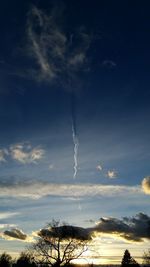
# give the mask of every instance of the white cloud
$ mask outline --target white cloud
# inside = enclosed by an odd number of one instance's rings
[[[0,220],[6,219],[17,215],[20,213],[16,212],[0,212]]]
[[[42,158],[44,154],[44,150],[40,148],[31,148],[31,146],[23,143],[19,144],[16,144],[11,146],[10,149],[10,154],[12,158],[13,159],[20,162],[21,163],[25,164],[28,163],[35,163]]]
[[[102,171],[102,167],[99,163],[99,165],[97,165],[96,169],[97,167],[97,170]]]
[[[0,149],[0,162],[6,162],[6,156],[8,159],[11,158],[24,164],[29,163],[35,163],[42,158],[45,152],[44,150],[39,147],[37,147],[33,148],[30,143],[26,142],[27,143],[20,143],[12,145],[10,147],[2,149]]]
[[[35,148],[31,150],[30,153],[30,159],[31,157],[30,162],[35,162],[43,157],[44,153],[44,150],[43,149]]]
[[[71,197],[78,197],[76,198],[84,197],[105,196],[109,197],[122,196],[133,195],[138,194],[142,194],[142,190],[141,190],[140,186],[130,186],[112,185],[90,184],[57,184],[38,182],[28,182],[20,184],[22,183],[17,184],[15,183],[8,186],[3,186],[5,185],[0,186],[0,197],[4,197],[9,196],[17,198],[25,198],[38,199],[47,196]]]
[[[12,227],[16,227],[16,225],[14,224],[0,224],[0,229],[2,229],[7,228],[7,229]]]
[[[108,178],[112,179],[117,177],[117,172],[114,170],[108,170],[107,175]]]
[[[144,178],[142,182],[142,188],[145,194],[149,194],[150,196],[150,176],[149,176],[145,178]]]

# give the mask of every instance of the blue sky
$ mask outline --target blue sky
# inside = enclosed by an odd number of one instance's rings
[[[149,14],[150,4],[146,1],[91,1],[57,1],[7,0],[0,4],[0,30],[1,34],[0,53],[0,164],[1,173],[0,186],[0,197],[1,201],[0,210],[0,252],[7,251],[14,254],[23,249],[27,243],[22,241],[19,237],[15,238],[4,233],[8,228],[12,234],[16,228],[25,233],[31,238],[33,232],[37,231],[54,218],[75,225],[85,227],[91,227],[103,217],[120,219],[124,217],[137,218],[141,228],[143,222],[139,214],[145,214],[149,221],[150,167],[149,169],[150,147],[149,137],[150,133],[150,109],[149,102],[150,92],[149,65],[150,57],[149,50],[150,44],[149,27],[150,23]],[[100,254],[105,255],[105,251],[109,248],[109,255],[120,256],[125,248],[129,248],[135,257],[140,257],[145,249],[149,247],[149,232],[146,237],[140,236],[141,240],[136,242],[124,238],[120,241],[121,234],[117,230],[115,238],[110,232],[101,230],[96,242],[100,249]],[[78,147],[76,158],[74,160],[74,142]],[[74,167],[77,162],[77,173],[74,178]]]

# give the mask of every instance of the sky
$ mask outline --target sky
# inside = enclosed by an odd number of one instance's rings
[[[6,251],[15,256],[33,241],[35,232],[45,227],[47,223],[54,219],[87,229],[92,228],[96,233],[93,239],[96,254],[88,256],[86,260],[101,263],[115,263],[120,261],[125,249],[129,249],[132,255],[139,261],[144,251],[150,247],[150,209],[149,205],[150,197],[150,169],[149,165],[150,153],[150,107],[149,103],[150,93],[150,80],[149,76],[150,66],[150,36],[149,32],[150,20],[149,13],[150,5],[149,1],[111,1],[87,0],[80,1],[66,0],[62,1],[42,0],[6,0],[0,2],[0,129],[0,253]]]

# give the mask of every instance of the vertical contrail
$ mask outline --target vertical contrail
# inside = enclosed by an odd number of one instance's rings
[[[79,144],[77,136],[76,137],[74,126],[72,122],[72,135],[74,147],[74,171],[73,178],[75,179],[77,174],[78,168],[78,150]]]
[[[78,168],[78,151],[79,143],[77,135],[76,126],[75,105],[75,97],[72,91],[71,98],[71,109],[72,125],[72,136],[74,147],[74,171],[73,178],[76,179]]]

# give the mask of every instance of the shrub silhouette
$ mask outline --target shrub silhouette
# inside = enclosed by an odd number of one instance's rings
[[[144,252],[143,259],[143,264],[146,265],[150,265],[150,249],[146,252]]]
[[[11,263],[12,259],[10,255],[4,252],[0,257],[0,267],[10,267],[11,265]]]
[[[32,255],[26,252],[22,252],[20,255],[20,256],[17,261],[16,264],[17,267],[36,267],[36,265],[34,261],[34,259]]]

